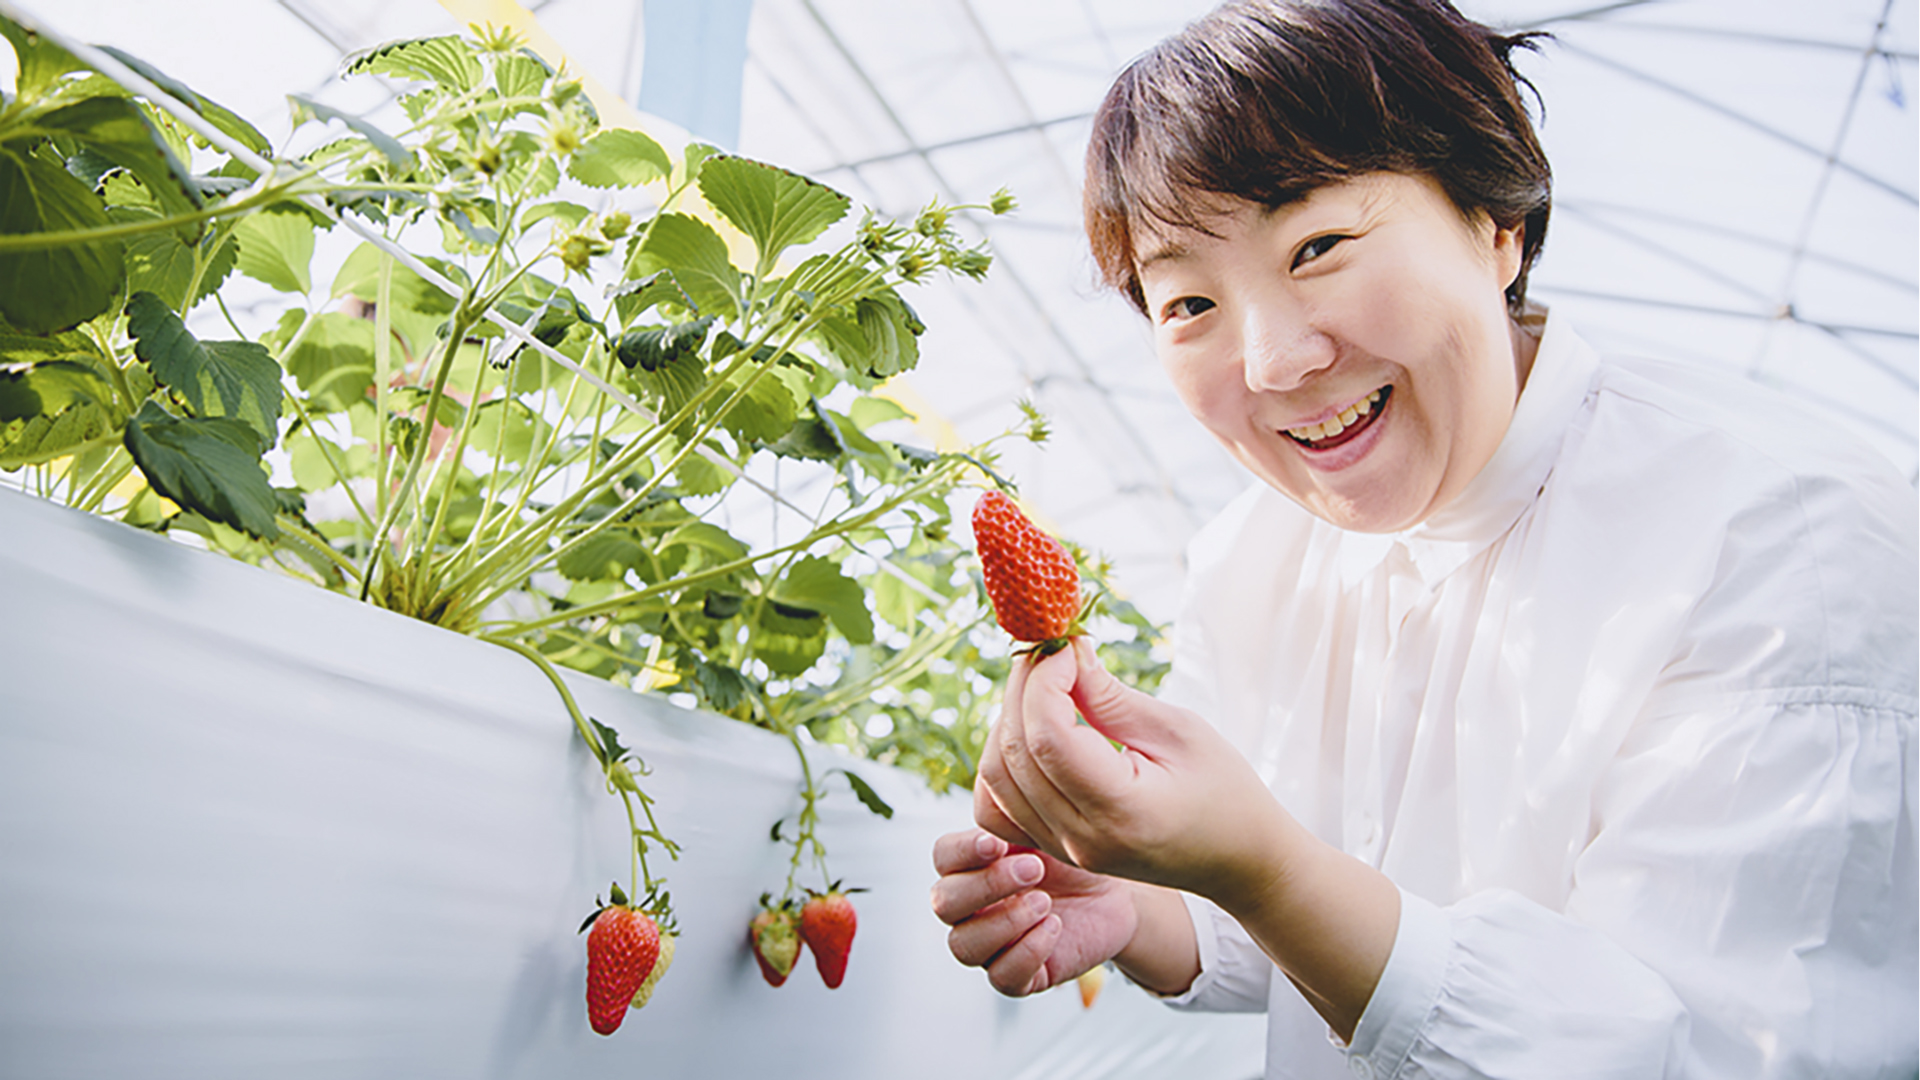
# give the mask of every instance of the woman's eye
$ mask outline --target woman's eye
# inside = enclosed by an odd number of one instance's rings
[[[1299,249],[1294,258],[1292,266],[1296,268],[1321,257],[1342,241],[1349,238],[1342,234],[1329,234],[1311,239]]]
[[[1189,296],[1179,298],[1168,304],[1165,310],[1168,318],[1174,319],[1195,317],[1214,307],[1214,302],[1203,297]]]

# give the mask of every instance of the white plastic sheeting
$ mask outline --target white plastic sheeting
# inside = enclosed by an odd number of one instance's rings
[[[932,838],[970,820],[964,796],[933,797],[912,776],[814,748],[815,769],[851,764],[898,810],[891,822],[869,815],[840,781],[821,808],[834,873],[868,888],[845,985],[826,991],[809,961],[778,991],[764,984],[744,943],[758,894],[785,881],[787,849],[768,840],[771,822],[798,809],[799,767],[785,740],[727,719],[686,711],[583,676],[569,680],[583,707],[645,756],[663,828],[686,848],[666,869],[683,928],[678,954],[653,1002],[607,1039],[586,1026],[581,921],[611,880],[627,881],[626,822],[547,680],[520,656],[244,565],[6,490],[0,494],[0,1078],[449,1078],[643,1075],[651,1077],[1186,1077],[1243,1080],[1260,1072],[1262,1019],[1174,1014],[1117,977],[1090,1011],[1070,986],[1022,1002],[1003,999],[946,953],[945,930],[927,908]]]

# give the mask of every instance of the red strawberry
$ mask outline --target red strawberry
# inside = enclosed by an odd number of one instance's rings
[[[802,949],[799,926],[789,900],[776,907],[771,905],[768,897],[763,896],[763,906],[750,923],[749,941],[765,981],[776,988],[784,983],[796,964]]]
[[[800,936],[815,955],[818,969],[827,987],[836,989],[842,982],[857,923],[854,907],[845,893],[834,887],[824,894],[811,893],[800,914]]]
[[[1078,629],[1076,619],[1081,607],[1079,575],[1073,557],[1061,543],[1035,526],[1004,493],[989,490],[977,503],[971,516],[976,546],[983,565],[986,587],[1000,625],[1016,640],[1038,644],[1042,655],[1059,650]]]
[[[661,932],[652,916],[628,906],[626,897],[616,884],[612,890],[613,903],[600,907],[587,921],[591,928],[588,938],[587,993],[590,1021],[595,1032],[608,1036],[618,1029],[630,1004],[659,962],[661,951]]]

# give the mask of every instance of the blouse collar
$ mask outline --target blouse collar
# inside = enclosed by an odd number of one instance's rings
[[[1433,586],[1507,532],[1539,495],[1554,465],[1560,445],[1586,397],[1598,363],[1596,354],[1574,333],[1566,318],[1549,316],[1535,360],[1505,436],[1491,459],[1454,499],[1420,523],[1396,534],[1343,534],[1339,558],[1343,584],[1350,587],[1375,570],[1399,546],[1425,585]]]

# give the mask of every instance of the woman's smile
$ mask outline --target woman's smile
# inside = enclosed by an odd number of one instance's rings
[[[1284,429],[1284,433],[1311,453],[1320,454],[1351,443],[1363,432],[1372,427],[1381,416],[1391,392],[1391,385],[1379,388],[1321,421]]]

